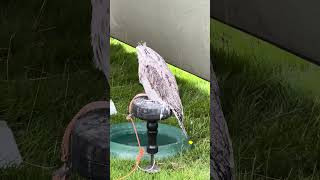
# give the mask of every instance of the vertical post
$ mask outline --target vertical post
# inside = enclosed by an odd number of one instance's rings
[[[147,127],[148,133],[147,131],[148,136],[148,140],[147,151],[150,155],[151,156],[151,160],[150,165],[144,170],[147,172],[152,173],[156,173],[160,171],[160,169],[155,163],[154,156],[158,151],[157,139],[158,127],[158,121],[156,120],[152,121],[147,121]]]
[[[149,121],[147,122],[148,136],[148,141],[147,152],[152,155],[156,154],[158,152],[157,137],[158,129],[157,131],[158,127],[158,122],[156,121]]]

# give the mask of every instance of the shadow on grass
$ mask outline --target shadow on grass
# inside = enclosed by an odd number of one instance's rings
[[[214,60],[214,68],[219,81],[220,91],[222,95],[221,100],[226,120],[227,120],[231,137],[233,142],[235,162],[239,179],[243,178],[264,179],[270,177],[282,179],[286,178],[291,179],[300,179],[304,177],[312,177],[316,179],[320,177],[320,173],[319,169],[320,165],[320,104],[301,93],[288,84],[284,77],[278,74],[292,73],[292,70],[280,69],[275,65],[269,67],[257,62],[249,57],[240,56],[234,53],[227,53],[221,49],[212,49]]]

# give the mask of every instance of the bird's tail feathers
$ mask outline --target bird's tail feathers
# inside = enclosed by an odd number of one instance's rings
[[[183,115],[179,113],[178,114],[175,110],[171,111],[173,112],[178,121],[178,123],[183,132],[183,133],[187,138],[188,139],[189,138],[185,128],[184,125]]]

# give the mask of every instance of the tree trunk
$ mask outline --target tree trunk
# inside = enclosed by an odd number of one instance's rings
[[[218,180],[230,180],[234,179],[234,163],[232,145],[227,125],[224,116],[220,102],[219,86],[217,81],[216,76],[211,63],[211,82],[210,89],[211,97],[210,95],[211,101],[211,138],[210,142],[211,150],[210,156],[211,172],[211,179]]]

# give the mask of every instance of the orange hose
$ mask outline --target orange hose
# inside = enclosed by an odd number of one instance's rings
[[[127,178],[128,177],[133,173],[135,172],[144,154],[144,149],[141,147],[139,138],[136,127],[135,126],[134,122],[131,116],[131,115],[130,113],[127,117],[127,120],[130,120],[132,124],[136,137],[139,149],[139,154],[137,156],[135,165],[130,172],[126,175],[122,177],[118,178],[118,180],[122,180]]]

